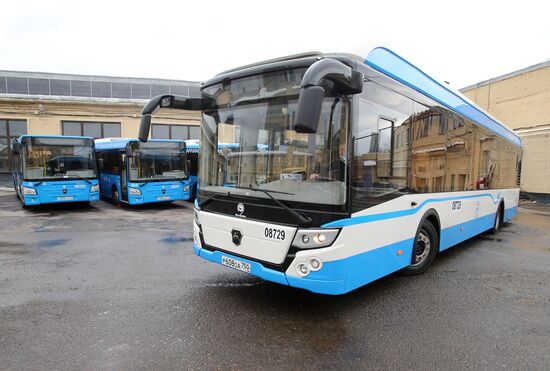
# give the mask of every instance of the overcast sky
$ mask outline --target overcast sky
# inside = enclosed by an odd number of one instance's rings
[[[381,45],[388,47],[440,80],[449,81],[456,89],[550,59],[550,6],[548,1],[420,1],[349,1],[343,0],[321,1],[280,0],[234,1],[127,1],[18,1],[3,2],[0,17],[0,69],[119,76],[168,78],[203,81],[223,70],[262,60],[307,51],[352,52],[365,57],[373,47]]]

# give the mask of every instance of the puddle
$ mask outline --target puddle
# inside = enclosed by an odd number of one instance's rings
[[[56,247],[64,244],[69,240],[67,239],[54,239],[52,240],[44,240],[40,241],[37,245],[39,247]]]
[[[190,242],[188,241],[193,241],[193,238],[191,237],[185,237],[173,236],[169,236],[162,239],[161,238],[161,242],[174,245],[179,243]]]

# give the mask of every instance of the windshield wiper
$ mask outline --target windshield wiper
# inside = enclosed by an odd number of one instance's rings
[[[89,180],[84,178],[79,175],[75,174],[71,175],[66,175],[66,174],[64,175],[68,177],[68,178],[75,177],[79,179],[83,180],[89,184],[92,184]]]
[[[293,209],[283,203],[272,196],[271,193],[285,194],[290,195],[294,195],[294,193],[284,192],[283,191],[267,190],[255,188],[250,185],[250,187],[240,187],[236,186],[235,188],[240,189],[257,191],[262,192],[265,194],[276,203],[282,207],[298,220],[302,224],[309,224],[312,220],[312,218],[306,214],[307,215],[303,215],[297,212]]]
[[[198,204],[199,208],[201,208],[212,201],[223,195],[224,196],[230,196],[230,192],[229,191],[226,193],[217,193],[210,197],[200,201]]]

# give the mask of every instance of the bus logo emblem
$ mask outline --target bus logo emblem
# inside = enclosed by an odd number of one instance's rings
[[[232,238],[232,242],[237,246],[239,246],[241,244],[242,236],[241,232],[235,229],[234,228],[231,232]]]
[[[63,188],[62,191],[65,195],[67,193],[67,189],[65,188]]]
[[[242,215],[245,209],[244,205],[243,203],[239,203],[237,206],[237,212],[240,214],[238,215]]]

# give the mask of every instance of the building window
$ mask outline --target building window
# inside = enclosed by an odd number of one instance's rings
[[[7,172],[11,170],[10,161],[11,163],[11,153],[9,149],[14,139],[20,136],[20,135],[27,134],[27,124],[26,120],[8,120],[0,119],[0,172]]]
[[[200,135],[200,127],[197,125],[159,124],[152,124],[151,139],[179,139],[183,140],[192,139],[199,139]]]
[[[93,122],[66,121],[62,121],[62,135],[71,136],[87,136],[92,137],[95,139],[99,138],[114,137],[121,137],[121,123]]]

